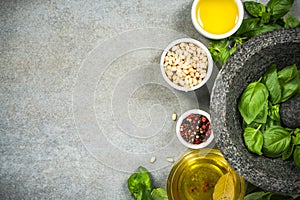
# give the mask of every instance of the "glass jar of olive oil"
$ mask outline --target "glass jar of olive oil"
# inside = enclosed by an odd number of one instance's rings
[[[186,154],[179,160],[175,163],[169,174],[167,184],[167,189],[169,200],[213,200],[214,193],[217,187],[215,187],[218,181],[221,177],[229,172],[232,173],[228,177],[233,185],[226,188],[227,194],[231,193],[229,197],[227,196],[228,200],[243,200],[245,193],[245,183],[244,178],[240,176],[233,170],[220,151],[216,149],[202,149],[198,150],[193,150]]]

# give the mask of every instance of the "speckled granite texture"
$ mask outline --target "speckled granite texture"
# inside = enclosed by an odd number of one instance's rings
[[[300,69],[300,28],[292,30],[281,30],[259,36],[245,43],[228,61],[220,72],[216,80],[213,90],[211,104],[211,113],[213,128],[217,141],[217,145],[231,165],[248,181],[264,189],[281,193],[300,194],[300,173],[292,161],[284,161],[280,158],[276,159],[272,159],[261,156],[258,156],[248,152],[243,141],[241,121],[241,117],[237,108],[238,100],[242,92],[249,83],[259,79],[259,78],[272,63],[276,63],[279,69],[289,65],[296,64]]]
[[[296,95],[298,96],[294,97],[287,101],[281,104],[280,109],[280,114],[282,123],[286,126],[291,128],[295,128],[300,127],[300,117],[299,113],[300,109],[300,95]]]

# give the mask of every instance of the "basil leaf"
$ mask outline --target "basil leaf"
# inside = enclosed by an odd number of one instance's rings
[[[297,128],[293,131],[292,142],[295,146],[296,145],[300,145],[300,128]]]
[[[267,118],[267,123],[266,121],[265,127],[268,128],[274,126],[281,126],[281,121],[278,121],[271,118]]]
[[[237,45],[241,45],[243,41],[244,40],[240,37],[235,37],[234,40],[234,45],[231,49],[230,47],[229,54],[231,55],[236,51]]]
[[[280,104],[276,104],[276,105],[269,104],[269,114],[268,114],[270,118],[276,121],[280,121]]]
[[[168,198],[167,194],[166,189],[162,188],[157,188],[153,189],[151,193],[152,199],[153,200],[168,200]]]
[[[243,118],[246,122],[248,124],[250,124],[262,110],[265,106],[265,102],[267,102],[269,94],[267,89],[264,84],[263,84],[259,82],[253,82],[248,85],[244,91],[238,103],[238,108]]]
[[[299,86],[299,83],[300,79],[298,78],[293,81],[289,82],[289,83],[284,85],[283,88],[283,96],[281,102],[285,102],[286,101],[296,94],[297,94]]]
[[[286,160],[290,158],[293,154],[294,146],[295,146],[292,142],[287,149],[287,150],[283,152],[282,156],[282,160]]]
[[[286,101],[299,92],[300,82],[300,77],[298,74],[294,79],[286,83],[282,83],[282,95],[281,102],[285,102]]]
[[[248,32],[244,34],[246,37],[251,38],[263,33],[271,31],[282,27],[278,26],[280,25],[262,25],[264,26],[260,26],[256,28],[251,31]]]
[[[264,140],[263,147],[263,154],[269,157],[277,157],[281,155],[284,151],[286,151],[290,144],[291,140],[291,134],[281,126],[273,126],[266,129],[263,135]]]
[[[230,42],[226,39],[221,39],[223,40],[211,40],[209,44],[210,44],[209,50],[210,48],[213,51],[217,51],[217,52],[221,51],[221,49],[227,48],[227,47],[229,43]]]
[[[270,0],[267,7],[267,11],[272,15],[274,19],[277,19],[282,17],[289,11],[293,4],[294,0]]]
[[[285,195],[276,193],[271,193],[267,199],[268,200],[296,200],[291,196],[289,195]]]
[[[259,200],[264,199],[262,198],[268,195],[272,193],[271,192],[259,191],[260,192],[256,192],[248,194],[245,196],[244,200]]]
[[[236,35],[237,36],[241,36],[248,32],[249,32],[259,27],[260,26],[259,23],[260,19],[258,18],[246,18],[248,19],[244,19],[239,29],[237,30]]]
[[[276,104],[280,102],[281,98],[281,87],[277,77],[277,70],[276,65],[271,65],[268,69],[263,76],[262,81],[262,83],[264,83],[269,91],[271,103]]]
[[[230,56],[228,51],[227,48],[229,44],[229,43],[228,39],[224,39],[220,40],[211,40],[209,44],[210,44],[209,48],[208,48],[210,52],[211,53],[214,60],[216,62],[220,61],[221,64],[224,64],[229,57]]]
[[[281,86],[282,92],[282,97],[280,102],[283,102],[287,100],[299,92],[300,82],[300,77],[299,73],[295,64],[294,65],[286,67],[280,71],[278,73],[278,79]]]
[[[254,120],[254,122],[263,124],[266,123],[268,114],[268,102],[267,100],[264,104],[264,106],[260,113],[258,114]]]
[[[243,130],[248,127],[250,127],[256,129],[260,126],[262,125],[260,123],[254,122],[254,121],[249,124],[247,124],[243,119],[243,125],[242,123],[243,129]]]
[[[260,128],[256,129],[249,127],[247,127],[244,131],[244,135],[243,133],[245,143],[249,151],[250,151],[259,155],[262,155],[262,151],[263,141],[263,135],[259,129]]]
[[[294,153],[293,154],[293,158],[295,163],[299,170],[300,170],[300,146],[295,146]]]
[[[138,197],[137,196],[136,200],[152,200],[152,198],[150,190],[148,190],[146,186],[142,184],[141,183],[141,187]]]
[[[266,24],[270,22],[271,14],[267,12],[264,13],[263,12],[260,20],[261,25],[262,24]]]
[[[285,83],[293,79],[297,76],[298,71],[295,63],[294,65],[288,66],[284,68],[278,72],[278,80],[283,83]]]
[[[246,1],[248,2],[244,2],[244,5],[246,10],[251,16],[256,17],[260,17],[266,12],[266,8],[263,4],[256,2],[250,1]]]
[[[297,92],[300,96],[300,87],[299,85],[298,92]],[[298,77],[300,77],[300,70],[298,70]]]
[[[300,26],[300,22],[294,15],[290,14],[285,18],[283,18],[284,24],[285,22],[284,27],[287,28],[295,28],[299,26]]]
[[[146,168],[142,167],[139,167],[137,172],[132,174],[129,178],[127,182],[128,182],[128,188],[130,192],[134,197],[136,199],[149,199],[145,197],[147,197],[150,195],[151,187],[152,189],[150,175]]]
[[[225,63],[230,56],[230,52],[226,49],[221,49],[220,53],[220,57],[219,60],[220,58],[220,63],[223,64]]]

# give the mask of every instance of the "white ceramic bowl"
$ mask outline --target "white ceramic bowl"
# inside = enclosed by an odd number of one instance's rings
[[[192,22],[194,26],[199,33],[205,37],[216,40],[226,38],[230,36],[236,32],[242,23],[244,16],[244,9],[243,4],[241,0],[235,0],[236,3],[238,8],[238,20],[235,26],[229,31],[223,34],[216,34],[210,33],[205,30],[201,27],[197,21],[196,16],[196,8],[199,1],[202,1],[200,0],[194,0],[191,11],[191,14]]]
[[[205,116],[211,123],[210,116],[211,115],[202,110],[198,109],[192,109],[182,114],[179,118],[176,125],[176,133],[177,137],[182,144],[187,147],[193,149],[198,149],[207,147],[213,141],[214,137],[212,129],[211,128],[211,133],[206,142],[203,142],[199,144],[194,144],[190,143],[183,138],[180,134],[180,127],[184,119],[188,117],[191,114],[197,114]]]
[[[213,60],[211,55],[209,51],[205,45],[199,41],[196,40],[191,38],[180,38],[182,39],[178,39],[170,43],[165,49],[162,54],[160,62],[161,74],[162,72],[163,77],[168,84],[174,88],[178,90],[184,91],[186,92],[195,90],[200,88],[201,87],[206,84],[206,83],[209,79],[212,73],[213,69]],[[206,75],[203,79],[199,84],[194,86],[187,89],[182,86],[176,84],[168,78],[164,70],[164,59],[168,51],[174,46],[183,42],[187,43],[191,43],[202,49],[203,49],[206,54],[208,63]]]

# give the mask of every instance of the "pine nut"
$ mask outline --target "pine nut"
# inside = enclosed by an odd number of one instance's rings
[[[164,70],[169,79],[176,84],[185,88],[186,90],[199,84],[205,77],[207,73],[207,69],[208,65],[207,56],[203,49],[199,47],[192,43],[183,42],[173,46],[166,54],[163,65],[164,66]]]

